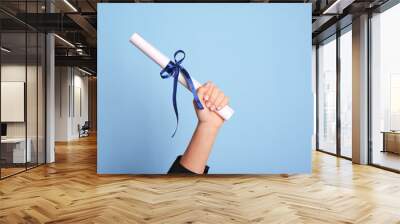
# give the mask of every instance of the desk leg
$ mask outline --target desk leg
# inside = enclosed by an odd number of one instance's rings
[[[382,133],[383,135],[383,150],[380,152],[386,152],[386,133]]]

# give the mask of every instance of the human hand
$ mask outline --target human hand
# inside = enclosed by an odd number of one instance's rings
[[[200,100],[204,108],[203,111],[199,109],[194,105],[199,122],[199,124],[217,128],[221,127],[224,121],[225,120],[216,113],[216,112],[224,107],[228,104],[228,98],[216,85],[209,81],[202,86],[197,89],[197,93]]]

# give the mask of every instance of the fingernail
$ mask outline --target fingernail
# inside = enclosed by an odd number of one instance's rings
[[[209,96],[207,95],[203,98],[206,100],[210,99],[209,98]]]
[[[222,109],[219,105],[217,108],[218,111]]]
[[[213,111],[217,108],[213,105],[211,107],[212,112]]]

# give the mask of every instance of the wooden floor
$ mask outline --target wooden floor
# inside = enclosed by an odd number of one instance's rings
[[[313,173],[309,175],[221,176],[195,177],[139,176],[120,175],[102,176],[96,175],[96,138],[90,137],[80,141],[56,145],[56,163],[40,167],[0,181],[0,223],[153,223],[374,223],[400,223],[400,175],[372,167],[353,165],[348,161],[324,154],[315,152],[313,156]]]

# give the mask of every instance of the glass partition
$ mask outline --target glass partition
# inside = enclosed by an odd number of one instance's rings
[[[26,162],[30,162],[31,152],[26,150],[26,94],[26,76],[27,72],[26,59],[27,54],[26,49],[26,32],[16,32],[14,33],[2,33],[1,36],[1,86],[1,104],[0,108],[1,114],[1,127],[2,131],[0,148],[1,152],[1,176],[5,177],[26,170]]]
[[[38,99],[38,90],[37,86],[38,74],[38,65],[37,67],[38,59],[38,50],[37,48],[38,36],[36,32],[28,32],[27,35],[27,96],[26,100],[27,122],[27,151],[30,151],[29,155],[31,157],[27,164],[28,169],[29,168],[37,165],[38,154],[37,153],[38,146],[37,141],[38,123]]]
[[[1,141],[0,148],[0,177],[1,179],[39,165],[45,163],[45,69],[45,61],[46,57],[45,46],[46,42],[45,35],[29,25],[14,18],[11,14],[6,14],[0,11],[0,45],[1,49],[0,60],[0,91],[1,95],[0,100]],[[15,13],[40,13],[44,12],[44,1],[0,1],[0,7],[5,7],[9,10],[14,10]]]
[[[45,49],[46,41],[45,34],[41,33],[38,33],[38,62],[37,67],[38,71],[37,78],[37,95],[38,93],[37,99],[38,103],[37,108],[37,127],[38,131],[37,136],[37,148],[38,148],[37,152],[38,154],[37,161],[39,165],[45,163],[46,156],[45,146],[46,148],[45,141],[45,118],[46,110],[45,106],[46,106],[45,102],[46,96],[45,97],[46,92],[45,90],[46,86],[45,69],[46,61],[45,63],[46,58],[46,54]]]
[[[35,30],[31,29],[27,29],[27,118],[27,150],[31,150],[31,160],[27,163],[27,167],[30,168],[37,166],[37,160],[38,156],[37,151],[38,150],[37,143],[37,122],[38,112],[37,114],[38,96],[37,80],[38,72],[38,34]],[[27,6],[25,11],[28,13],[38,13],[38,7],[37,1],[27,1]],[[31,19],[33,23],[34,21],[36,19]]]

